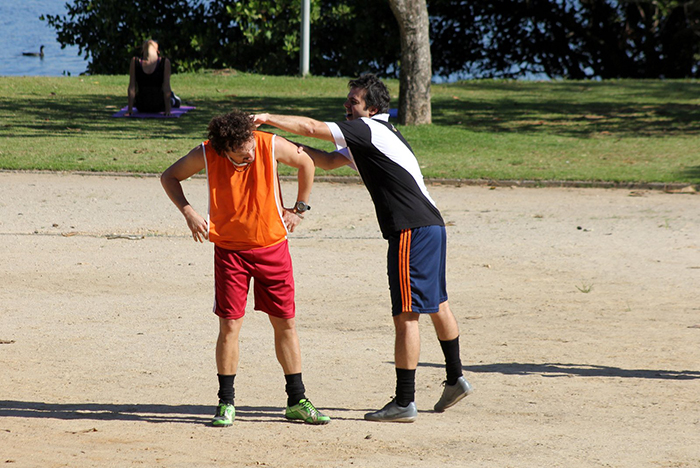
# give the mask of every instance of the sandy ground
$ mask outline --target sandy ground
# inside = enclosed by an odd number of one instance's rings
[[[367,192],[358,184],[316,183],[310,213],[290,241],[296,272],[298,320],[307,395],[334,420],[321,428],[290,423],[283,418],[285,380],[274,357],[271,328],[264,314],[250,311],[243,327],[237,389],[237,421],[231,429],[210,428],[217,390],[213,352],[217,324],[212,312],[212,245],[193,242],[179,213],[168,201],[156,178],[0,172],[0,462],[10,467],[246,466],[299,467],[700,467],[700,198],[696,195],[630,190],[430,186],[448,224],[448,283],[450,302],[461,327],[464,370],[477,392],[442,414],[431,412],[444,378],[441,353],[429,320],[421,321],[423,340],[417,379],[418,421],[413,424],[369,423],[362,414],[381,406],[393,396],[393,337],[385,270],[385,242],[381,239]],[[186,190],[196,209],[206,210],[204,180],[186,181]],[[294,183],[283,182],[288,199],[293,197]]]

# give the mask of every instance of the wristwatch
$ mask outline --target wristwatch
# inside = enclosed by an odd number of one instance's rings
[[[295,213],[300,214],[301,214],[311,209],[311,206],[306,203],[307,202],[301,201],[297,201],[294,207],[294,209]]]

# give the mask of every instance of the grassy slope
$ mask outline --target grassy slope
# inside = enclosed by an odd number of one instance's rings
[[[693,81],[655,81],[557,82],[470,81],[432,86],[433,125],[400,128],[418,155],[426,177],[467,179],[482,178],[492,179],[577,180],[628,182],[700,183],[700,83]],[[308,115],[325,121],[342,119],[347,79],[278,77],[234,73],[211,72],[173,75],[173,90],[197,109],[180,118],[159,120],[114,119],[109,116],[126,104],[127,76],[41,77],[0,77],[0,168],[11,169],[159,172],[202,140],[210,117],[236,107],[252,112],[263,111]],[[398,82],[389,80],[393,106],[398,102]],[[328,143],[298,138],[306,143],[329,149]],[[350,170],[341,169],[339,175],[353,174]]]

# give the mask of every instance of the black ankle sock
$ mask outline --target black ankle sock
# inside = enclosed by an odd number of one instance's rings
[[[440,344],[445,358],[446,366],[446,381],[447,385],[455,385],[459,377],[463,376],[460,354],[459,335],[457,338],[447,341],[440,340]]]
[[[398,405],[402,407],[408,406],[415,398],[415,375],[416,371],[414,368],[413,370],[396,368],[396,395],[395,400]]]
[[[234,386],[235,374],[231,375],[225,375],[217,374],[218,379],[219,383],[219,390],[218,395],[220,403],[230,404],[234,404],[235,393]]]
[[[294,374],[285,375],[286,385],[285,390],[287,394],[288,398],[287,402],[287,406],[292,406],[298,404],[300,400],[305,398],[305,388],[302,379],[302,373],[298,373]]]

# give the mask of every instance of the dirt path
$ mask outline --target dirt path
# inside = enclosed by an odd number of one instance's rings
[[[291,241],[297,284],[298,321],[308,397],[334,419],[329,426],[313,427],[288,423],[283,417],[284,379],[274,356],[271,328],[263,314],[249,312],[242,333],[242,358],[237,381],[237,421],[232,429],[209,428],[217,388],[213,352],[216,327],[212,306],[212,246],[193,243],[184,222],[154,178],[0,173],[0,462],[13,467],[161,466],[165,467],[254,466],[285,467],[700,467],[700,199],[694,195],[595,189],[541,189],[431,186],[430,190],[448,223],[448,283],[450,302],[461,326],[464,370],[477,392],[442,415],[429,411],[441,393],[442,358],[429,321],[422,321],[423,343],[417,383],[418,421],[412,425],[365,423],[363,413],[383,405],[393,394],[393,339],[384,261],[386,245],[380,237],[369,197],[361,185],[319,183],[313,188],[313,209]],[[187,181],[187,191],[197,209],[206,209],[204,180]]]

